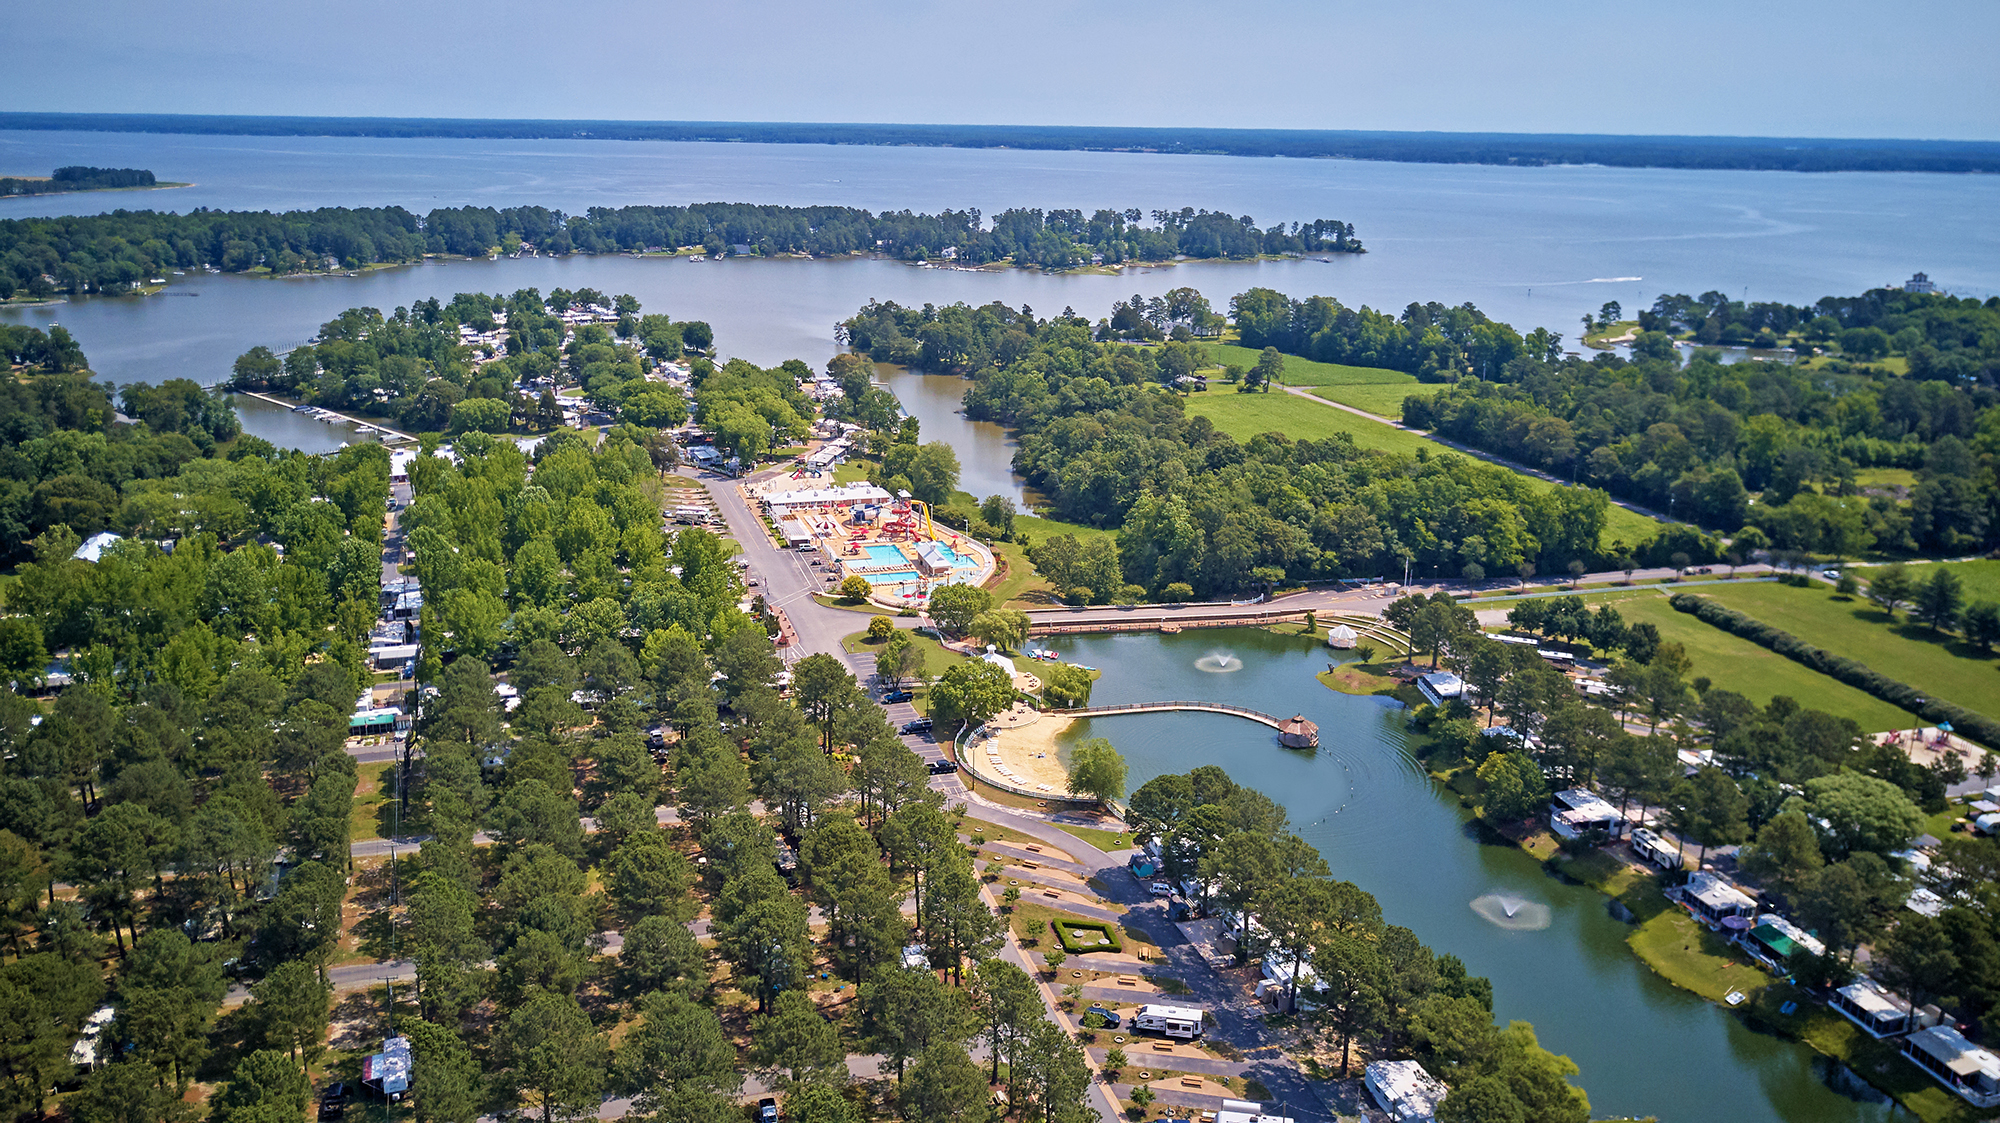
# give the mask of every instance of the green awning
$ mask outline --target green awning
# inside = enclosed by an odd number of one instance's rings
[[[1763,923],[1752,930],[1751,935],[1781,958],[1786,958],[1798,949],[1798,945],[1775,926]]]

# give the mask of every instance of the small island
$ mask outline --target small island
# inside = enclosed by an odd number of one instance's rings
[[[188,186],[184,183],[158,181],[151,170],[123,168],[101,168],[85,166],[68,166],[55,169],[51,177],[0,177],[0,197],[5,197],[106,190],[139,190]]]

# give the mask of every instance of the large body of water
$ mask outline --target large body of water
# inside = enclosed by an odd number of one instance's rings
[[[0,309],[0,320],[69,327],[103,376],[121,383],[184,377],[215,384],[251,345],[292,346],[347,306],[393,307],[454,292],[591,287],[636,295],[650,311],[713,323],[721,352],[769,365],[793,357],[819,365],[834,352],[833,325],[873,297],[912,304],[993,301],[1103,317],[1117,299],[1192,285],[1218,306],[1253,285],[1396,310],[1413,301],[1469,302],[1523,330],[1542,325],[1575,338],[1579,316],[1614,298],[1631,310],[1664,291],[1804,302],[1899,281],[1918,269],[1959,294],[2000,294],[2000,232],[1985,217],[2000,210],[2000,177],[1496,167],[1073,152],[630,142],[192,136],[0,131],[0,173],[36,172],[67,164],[144,167],[190,188],[138,193],[86,193],[0,200],[0,218],[138,208],[280,210],[332,206],[545,205],[575,212],[594,206],[734,201],[935,211],[949,207],[1208,207],[1272,222],[1335,217],[1355,223],[1370,253],[1286,262],[1189,263],[1110,276],[921,269],[881,260],[708,262],[610,257],[459,262],[314,279],[176,278],[167,295]],[[954,417],[959,394],[951,381],[911,377],[896,389],[930,434],[961,442],[962,485],[973,494],[1018,493],[1003,436]],[[296,425],[272,427],[262,414],[247,418],[259,435],[297,438]]]
[[[1070,659],[1105,670],[1092,695],[1094,705],[1200,697],[1282,714],[1302,713],[1321,728],[1321,748],[1308,752],[1282,749],[1269,728],[1221,714],[1167,713],[1100,718],[1071,729],[1069,737],[1107,736],[1129,761],[1131,790],[1156,775],[1218,763],[1240,784],[1259,789],[1285,805],[1295,831],[1322,851],[1336,876],[1352,881],[1379,897],[1388,921],[1409,927],[1437,951],[1455,953],[1494,982],[1496,1017],[1532,1021],[1544,1045],[1577,1061],[1596,1115],[1658,1116],[1665,1123],[1872,1123],[1904,1114],[1854,1077],[1790,1042],[1751,1032],[1723,1009],[1660,981],[1624,945],[1631,928],[1611,915],[1602,894],[1552,879],[1531,856],[1513,847],[1481,844],[1453,795],[1440,792],[1406,752],[1403,707],[1392,699],[1336,694],[1312,678],[1337,654],[1309,642],[1249,628],[1164,635],[1133,634],[1062,638],[1054,643]],[[1541,931],[1505,930],[1485,920],[1469,905],[1496,891],[1549,907],[1552,923]],[[1240,657],[1240,670],[1220,674],[1197,667],[1197,661],[1216,651]]]
[[[455,292],[589,287],[637,296],[649,310],[713,323],[721,352],[768,365],[796,356],[818,365],[834,352],[833,325],[873,297],[912,304],[993,301],[1102,317],[1116,299],[1193,285],[1219,307],[1252,284],[1396,310],[1411,301],[1470,302],[1523,330],[1544,325],[1574,338],[1579,317],[1611,299],[1642,307],[1663,291],[1803,302],[1897,282],[1920,269],[1959,295],[2000,294],[2000,177],[1480,167],[1063,152],[655,143],[208,137],[0,132],[0,175],[78,164],[143,167],[198,186],[163,192],[0,199],[0,216],[93,213],[113,207],[268,209],[397,204],[409,207],[539,204],[565,209],[720,200],[934,211],[947,207],[1205,207],[1272,220],[1351,220],[1373,253],[1321,261],[1189,264],[1099,277],[919,269],[883,260],[693,262],[612,257],[454,262],[315,279],[176,278],[168,295],[0,309],[0,320],[70,328],[102,377],[122,383],[184,377],[215,384],[249,346],[291,347],[347,306],[393,307]],[[1725,1012],[1656,980],[1623,946],[1624,929],[1594,892],[1549,880],[1526,854],[1475,842],[1453,800],[1441,798],[1404,753],[1399,707],[1333,693],[1311,679],[1327,653],[1259,631],[1068,639],[1062,646],[1108,672],[1096,691],[1101,703],[1205,696],[1315,719],[1324,733],[1318,753],[1280,751],[1265,730],[1219,715],[1146,715],[1097,722],[1134,764],[1132,782],[1210,762],[1284,801],[1299,832],[1322,849],[1337,872],[1380,896],[1389,917],[1494,979],[1498,1017],[1533,1020],[1545,1044],[1578,1060],[1597,1113],[1656,1114],[1663,1119],[1857,1123],[1892,1118],[1893,1108],[1834,1090],[1854,1085],[1799,1046],[1750,1033]],[[959,380],[892,372],[889,383],[931,437],[956,446],[967,492],[1020,494],[1004,432],[958,414]],[[246,428],[290,447],[331,448],[351,434],[242,398]],[[1470,910],[1471,900],[1501,890],[1549,906],[1553,923],[1542,931],[1502,931]],[[1247,660],[1236,673],[1204,674],[1193,662],[1220,643]]]

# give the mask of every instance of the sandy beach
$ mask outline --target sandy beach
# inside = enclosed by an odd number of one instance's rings
[[[1067,768],[1058,755],[1057,738],[1072,725],[1074,718],[1043,716],[1029,725],[1000,731],[995,739],[971,750],[979,754],[974,764],[984,773],[995,774],[992,757],[986,754],[989,748],[997,750],[1000,764],[1015,775],[1015,785],[1035,789],[1045,784],[1052,795],[1067,791]]]

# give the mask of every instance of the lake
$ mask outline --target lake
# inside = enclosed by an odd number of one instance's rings
[[[1165,713],[1110,717],[1078,723],[1065,739],[1104,736],[1112,741],[1130,764],[1129,791],[1154,776],[1217,763],[1242,785],[1259,789],[1286,806],[1294,830],[1320,850],[1336,875],[1377,895],[1388,921],[1409,927],[1437,951],[1458,954],[1473,972],[1493,978],[1497,1019],[1532,1021],[1543,1045],[1576,1060],[1596,1117],[1657,1115],[1665,1123],[1864,1123],[1908,1116],[1861,1084],[1858,1099],[1842,1090],[1860,1083],[1801,1046],[1750,1031],[1722,1009],[1657,979],[1623,943],[1630,927],[1610,915],[1607,898],[1585,887],[1558,882],[1523,850],[1481,843],[1454,795],[1439,790],[1407,752],[1403,707],[1392,699],[1345,695],[1325,688],[1312,677],[1338,654],[1308,641],[1250,629],[1064,637],[1052,641],[1065,658],[1104,670],[1091,701],[1101,705],[1188,697],[1224,701],[1280,715],[1302,713],[1321,728],[1318,751],[1283,750],[1267,727],[1219,714]],[[1550,907],[1552,923],[1541,931],[1502,930],[1472,911],[1470,901],[1497,891]],[[1240,657],[1240,670],[1218,673],[1197,668],[1197,660],[1217,651]]]

